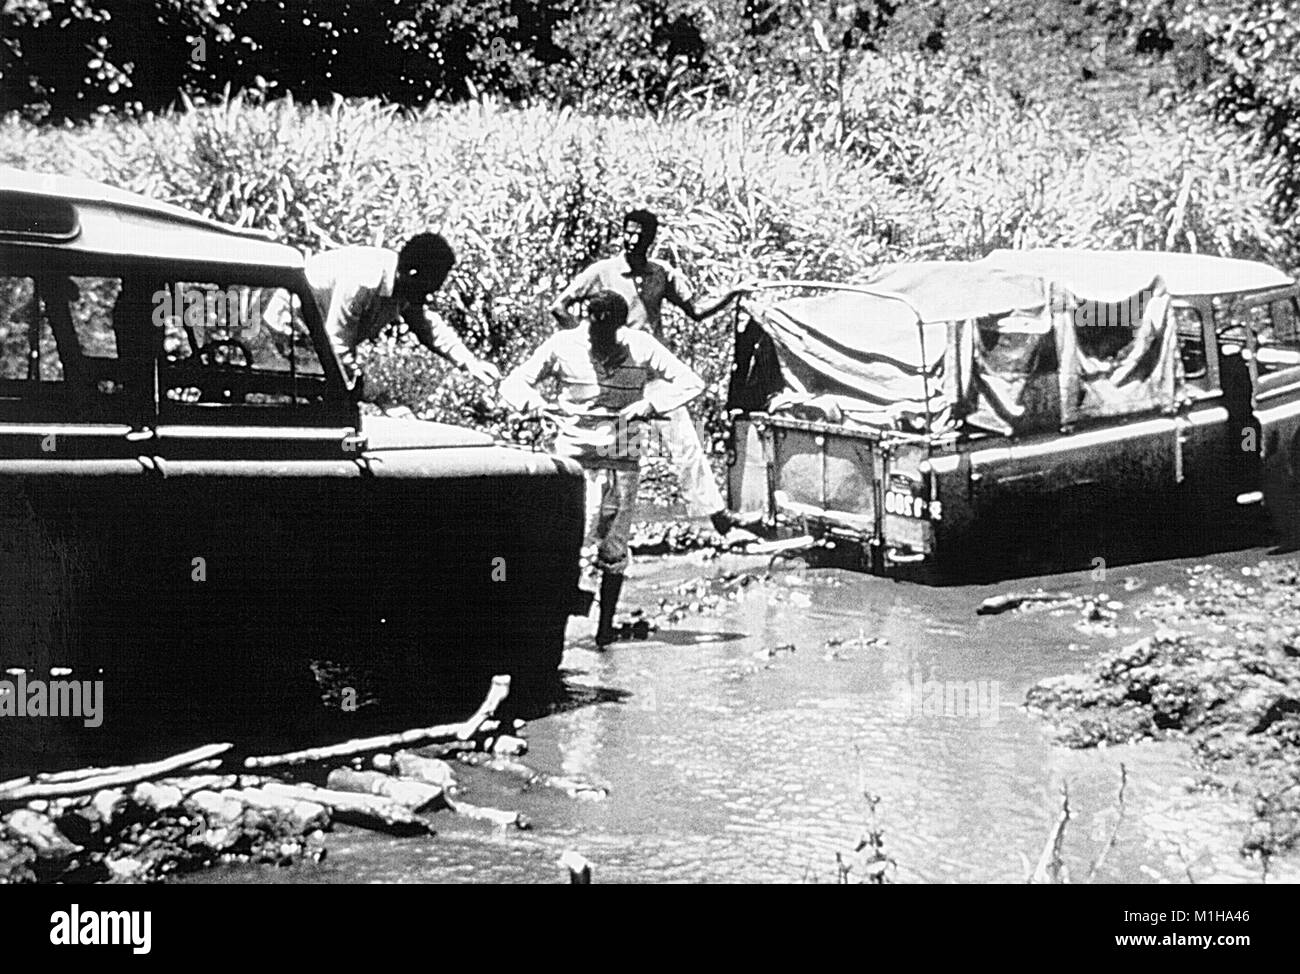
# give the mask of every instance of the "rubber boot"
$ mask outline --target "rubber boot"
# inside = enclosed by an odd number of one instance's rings
[[[599,602],[599,621],[595,639],[597,647],[603,648],[617,640],[613,623],[618,600],[624,580],[624,575],[606,572],[602,574]]]

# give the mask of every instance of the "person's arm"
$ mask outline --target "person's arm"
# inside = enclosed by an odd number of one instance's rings
[[[533,412],[543,410],[548,404],[538,391],[536,387],[551,374],[554,363],[554,353],[551,339],[547,339],[520,365],[509,373],[502,381],[499,387],[499,397],[509,407],[520,412]]]
[[[554,301],[550,308],[550,312],[562,328],[569,329],[577,327],[579,323],[577,319],[569,310],[572,304],[594,293],[599,287],[599,279],[596,265],[593,264],[576,276]]]
[[[742,288],[734,288],[715,302],[700,307],[696,305],[694,292],[686,278],[675,267],[669,267],[667,271],[668,281],[665,297],[694,321],[702,321],[716,314],[724,309],[744,292]]]
[[[411,331],[422,345],[447,359],[482,384],[489,385],[500,380],[500,371],[491,363],[480,359],[471,352],[457,333],[445,320],[428,306],[409,306],[403,313],[403,317]]]
[[[704,392],[704,381],[688,366],[675,356],[664,346],[651,336],[641,333],[638,338],[632,340],[644,343],[646,364],[650,378],[661,380],[650,392],[620,411],[624,419],[633,419],[665,414],[692,401]]]

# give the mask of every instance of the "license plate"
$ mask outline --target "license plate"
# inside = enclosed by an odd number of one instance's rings
[[[918,518],[925,518],[927,514],[927,503],[924,497],[914,495],[911,491],[905,491],[897,489],[891,487],[884,492],[884,508],[886,513],[905,517]]]

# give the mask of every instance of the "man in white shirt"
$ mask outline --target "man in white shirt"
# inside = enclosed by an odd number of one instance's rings
[[[523,411],[541,411],[549,406],[537,389],[547,378],[559,381],[556,453],[572,458],[585,468],[587,483],[587,544],[596,544],[596,563],[602,574],[596,646],[603,647],[614,641],[613,618],[630,557],[628,544],[635,510],[646,421],[682,408],[704,390],[700,378],[646,331],[626,327],[629,306],[619,294],[600,290],[588,300],[589,325],[555,332],[500,384],[500,396],[510,407]]]
[[[411,238],[399,252],[380,247],[350,246],[308,257],[305,268],[307,279],[324,318],[326,332],[349,378],[356,373],[356,348],[363,341],[376,339],[384,327],[403,319],[421,345],[448,359],[480,383],[488,386],[501,378],[497,367],[475,356],[456,333],[429,304],[433,296],[442,286],[455,263],[453,250],[439,234],[421,233]]]
[[[575,277],[550,307],[554,317],[565,329],[577,326],[568,308],[575,302],[600,290],[610,290],[622,296],[628,305],[628,328],[647,330],[662,342],[662,305],[666,299],[693,320],[701,321],[723,310],[742,292],[735,289],[713,304],[697,309],[691,285],[675,267],[648,258],[659,225],[656,215],[639,208],[625,215],[623,230],[623,253],[594,263]],[[664,425],[663,437],[677,470],[690,516],[709,516],[716,530],[723,535],[737,523],[737,517],[726,509],[700,438],[686,408],[673,409]]]

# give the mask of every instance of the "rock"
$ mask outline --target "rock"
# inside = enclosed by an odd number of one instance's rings
[[[33,868],[36,857],[35,852],[25,843],[10,840],[0,837],[0,885],[34,883],[36,878]]]
[[[81,851],[82,847],[74,843],[61,833],[53,821],[47,815],[24,808],[12,812],[2,820],[4,829],[10,836],[29,846],[39,859],[59,860],[68,858]]]
[[[240,790],[223,792],[222,796],[263,812],[271,812],[280,815],[298,833],[316,832],[328,827],[330,822],[329,810],[321,803],[278,795],[256,788],[248,788]]]
[[[346,768],[339,768],[330,772],[327,779],[328,788],[343,792],[373,795],[389,799],[413,812],[418,812],[443,804],[443,793],[441,787],[418,781],[398,779],[377,771],[356,771]]]
[[[104,789],[96,793],[91,800],[91,804],[105,827],[109,827],[126,806],[126,799],[124,790],[119,788]]]
[[[184,805],[186,809],[201,815],[210,829],[228,829],[236,825],[242,816],[244,807],[241,802],[225,795],[206,790],[202,790],[191,795],[186,799]]]
[[[501,735],[491,740],[490,753],[501,755],[522,755],[528,752],[528,744],[525,739],[512,735]]]
[[[131,799],[138,804],[148,808],[157,815],[180,807],[184,799],[184,795],[181,789],[174,785],[147,782],[143,782],[135,786],[131,794]]]

